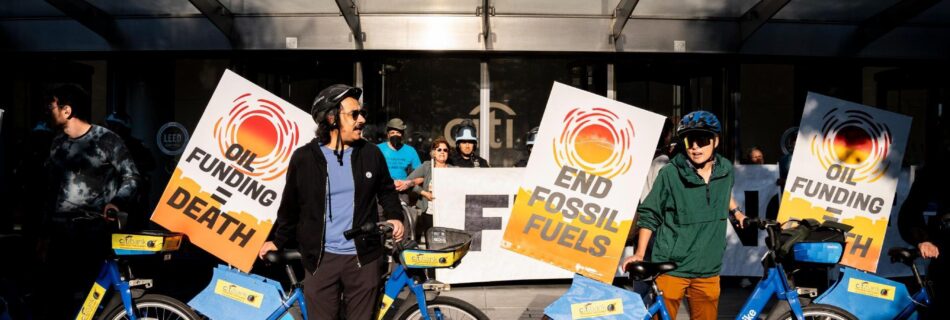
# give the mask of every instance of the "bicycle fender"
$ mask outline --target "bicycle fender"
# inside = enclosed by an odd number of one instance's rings
[[[836,306],[847,311],[859,319],[895,319],[904,308],[913,303],[906,287],[901,283],[851,268],[843,267],[843,274],[840,280],[814,301],[816,303]],[[910,319],[917,318],[915,313]]]
[[[555,320],[582,319],[643,319],[647,314],[647,310],[640,296],[636,293],[575,274],[572,285],[568,291],[544,310],[545,315]]]

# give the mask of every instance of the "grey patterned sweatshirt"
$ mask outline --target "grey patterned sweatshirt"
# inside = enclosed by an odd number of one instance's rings
[[[51,210],[54,216],[75,218],[82,216],[92,217],[101,213],[107,203],[113,203],[121,209],[129,204],[135,194],[139,178],[138,172],[122,139],[116,134],[101,126],[93,125],[88,132],[77,138],[73,139],[64,134],[59,134],[52,142],[48,164],[53,199]]]

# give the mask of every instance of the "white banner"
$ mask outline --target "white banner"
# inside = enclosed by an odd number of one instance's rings
[[[447,283],[466,283],[517,280],[552,279],[570,279],[574,274],[554,266],[501,248],[503,229],[508,222],[514,197],[522,180],[524,168],[436,168],[433,173],[434,195],[436,199],[430,206],[434,205],[436,209],[433,219],[433,225],[465,230],[476,233],[471,249],[457,269],[437,269],[437,279]]]
[[[779,176],[778,165],[734,165],[735,182],[732,195],[747,216],[765,219],[768,205],[770,200],[779,193],[779,186],[775,184]],[[728,276],[762,276],[763,270],[760,261],[767,250],[765,242],[766,233],[755,229],[735,230],[730,224],[727,228],[727,248],[724,254],[721,275]]]

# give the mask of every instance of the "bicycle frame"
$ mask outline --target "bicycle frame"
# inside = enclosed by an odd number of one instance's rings
[[[663,297],[662,292],[657,289],[655,283],[652,284],[654,291],[658,293],[655,299],[654,303],[649,306],[647,315],[644,318],[644,320],[649,320],[655,315],[659,314],[661,320],[672,320],[670,315],[667,310]]]
[[[926,289],[922,288],[920,291],[915,294],[912,298],[915,302],[905,307],[901,312],[896,319],[908,319],[916,312],[918,307],[918,303],[928,306],[932,303]]]
[[[755,289],[746,302],[737,316],[736,320],[747,320],[756,319],[764,307],[773,297],[779,300],[783,300],[789,303],[791,311],[798,320],[804,320],[802,308],[798,298],[797,290],[789,285],[786,274],[780,264],[777,264],[769,268],[766,278],[760,280]]]
[[[423,320],[430,320],[427,310],[428,310],[427,304],[425,296],[425,291],[422,285],[415,282],[408,274],[405,266],[399,263],[399,267],[394,270],[388,279],[385,284],[384,294],[382,298],[382,304],[379,310],[377,319],[382,319],[390,309],[395,299],[405,286],[415,295]],[[442,320],[442,316],[437,309],[436,316],[437,320]]]
[[[300,309],[304,319],[309,319],[308,316],[304,296],[301,288],[297,287],[292,290],[290,296],[286,299],[284,299],[280,307],[273,312],[270,316],[268,316],[267,320],[277,320],[282,318],[295,302],[299,304]]]
[[[129,283],[123,280],[119,271],[117,261],[112,259],[107,259],[100,270],[99,274],[76,317],[77,320],[88,320],[94,318],[103,299],[109,288],[112,287],[118,292],[122,300],[127,314],[130,320],[137,320],[139,317],[133,305],[130,287]]]

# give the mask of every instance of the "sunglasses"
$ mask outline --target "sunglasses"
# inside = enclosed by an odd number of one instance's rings
[[[446,148],[437,148],[435,149],[434,150],[434,151],[439,152],[447,152],[450,150]]]
[[[683,141],[686,148],[687,149],[691,148],[694,143],[701,148],[711,145],[713,143],[715,136],[714,134],[705,132],[696,132],[692,133],[688,133],[684,136]]]
[[[368,112],[367,111],[363,109],[358,109],[360,110],[354,110],[346,113],[350,115],[352,119],[356,120],[360,116],[362,116],[365,120],[368,116]]]

